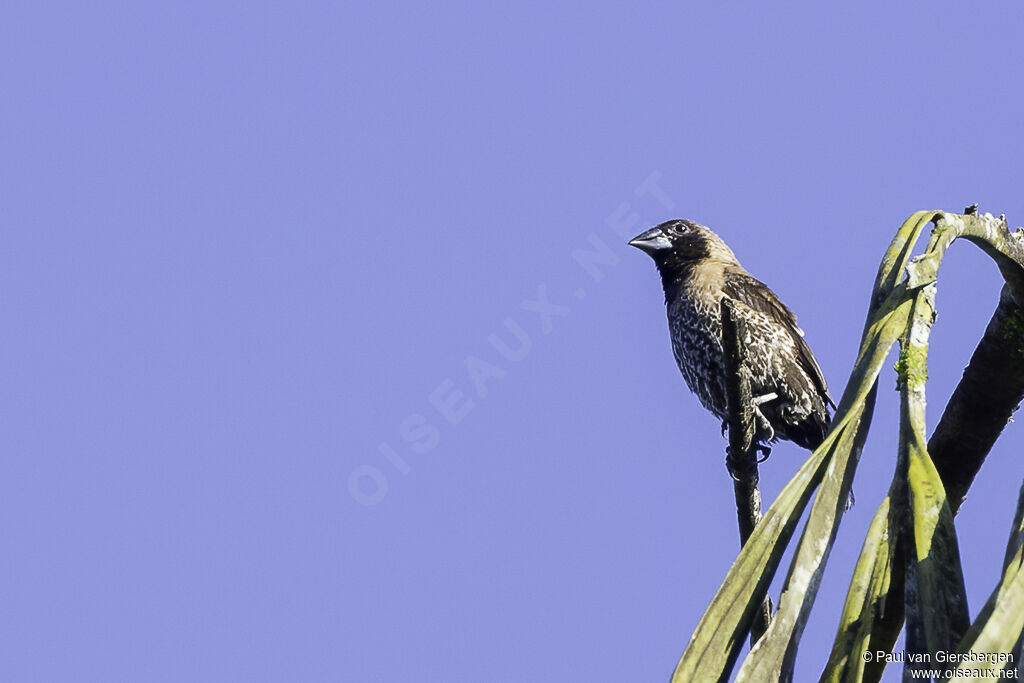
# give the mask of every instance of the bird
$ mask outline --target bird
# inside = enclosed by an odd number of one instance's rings
[[[826,437],[831,419],[828,407],[836,409],[823,374],[793,314],[770,288],[746,271],[726,243],[709,228],[689,220],[677,219],[661,223],[632,239],[628,243],[651,256],[662,279],[673,354],[687,385],[706,409],[722,420],[724,433],[727,411],[721,313],[721,299],[732,300],[736,317],[745,320],[747,332],[745,364],[749,373],[755,423],[755,441],[771,452],[767,444],[783,439],[814,451]]]

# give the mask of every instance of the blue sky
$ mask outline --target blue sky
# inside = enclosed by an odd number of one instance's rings
[[[5,519],[0,670],[5,680],[480,681],[665,681],[737,550],[736,521],[718,425],[689,394],[672,360],[658,279],[649,258],[625,245],[625,238],[670,217],[709,224],[794,309],[837,397],[852,365],[876,266],[896,226],[918,208],[958,210],[973,202],[1017,225],[1024,219],[1019,173],[1022,90],[1015,68],[1022,14],[1017,6],[801,5],[737,10],[710,3],[431,5],[310,2],[297,6],[262,3],[15,3],[2,10],[0,134],[2,352],[0,514]],[[816,676],[827,656],[854,560],[895,465],[896,377],[887,367],[856,485],[857,503],[844,522],[800,651],[799,680]],[[930,367],[929,418],[933,425],[997,302],[1001,279],[987,258],[971,245],[956,245],[941,272]],[[973,615],[995,583],[1020,481],[1018,428],[1011,424],[979,476],[957,521]],[[783,443],[761,469],[765,497],[774,497],[802,461],[803,451]]]

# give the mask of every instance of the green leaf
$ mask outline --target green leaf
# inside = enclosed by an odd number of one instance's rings
[[[897,555],[897,535],[891,531],[899,527],[898,520],[893,517],[894,509],[891,495],[884,498],[876,513],[868,530],[864,545],[856,566],[840,619],[840,628],[828,662],[820,680],[832,683],[879,680],[885,667],[872,661],[865,662],[862,653],[870,651],[872,634],[886,610],[886,600],[892,579],[892,568]]]
[[[970,624],[965,588],[952,512],[942,482],[927,450],[925,431],[925,392],[928,340],[934,317],[935,278],[942,254],[956,236],[956,231],[937,227],[925,253],[908,266],[908,283],[916,290],[910,323],[901,342],[901,357],[897,365],[901,395],[899,460],[907,481],[910,522],[907,527],[913,542],[909,544],[905,590],[907,614],[907,651],[913,653],[927,653],[930,658],[917,665],[908,660],[905,667],[927,669],[940,660],[937,654],[952,651],[960,641]]]
[[[1024,487],[1022,485],[1013,526],[1007,548],[1002,579],[979,614],[957,649],[957,653],[966,655],[965,659],[956,668],[965,673],[969,670],[997,671],[1006,668],[1008,664],[999,661],[1000,655],[1013,654],[1020,655],[1020,640],[1024,634]],[[1008,667],[1020,670],[1021,665],[1019,659],[1014,658]],[[958,676],[955,680],[970,680]]]
[[[823,681],[879,681],[886,664],[875,659],[864,667],[856,663],[856,656],[865,651],[891,651],[903,622],[904,608],[905,565],[902,561],[905,543],[897,534],[909,492],[905,472],[909,471],[909,456],[899,464],[889,495],[883,503],[867,536],[849,591],[830,659],[821,677]],[[910,267],[906,284],[918,289],[935,282],[938,266],[947,247],[959,236],[971,241],[993,257],[1012,288],[1016,281],[1018,293],[1024,292],[1021,264],[1022,248],[1020,236],[1009,234],[1004,220],[974,213],[962,216],[935,212],[921,212],[908,219],[901,231],[912,224],[919,227],[921,218],[936,219],[936,226],[925,254]],[[924,353],[907,350],[897,365],[901,385],[923,382],[927,378]],[[934,480],[927,463],[919,462],[915,467],[919,504],[927,508],[926,480],[935,491]],[[952,528],[951,519],[933,521],[937,526]],[[927,522],[918,537],[928,538]],[[955,592],[958,572],[954,571],[951,583]],[[923,451],[919,440],[914,450]]]

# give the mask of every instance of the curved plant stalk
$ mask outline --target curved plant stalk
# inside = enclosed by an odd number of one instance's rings
[[[905,395],[900,443],[906,445],[907,457],[899,465],[890,493],[881,505],[868,534],[851,583],[832,653],[820,680],[827,681],[879,681],[886,664],[875,659],[867,665],[858,662],[863,651],[891,651],[903,622],[904,565],[899,561],[903,540],[898,534],[903,506],[914,505],[913,547],[905,549],[917,570],[907,599],[912,603],[922,591],[922,566],[930,606],[921,609],[932,614],[946,600],[951,601],[954,627],[930,624],[931,642],[924,647],[953,649],[947,645],[963,625],[966,608],[956,595],[963,592],[958,563],[950,572],[935,563],[935,558],[957,556],[951,518],[976,470],[1001,427],[998,418],[986,433],[990,440],[976,445],[972,472],[955,472],[944,462],[940,479],[923,445],[923,418],[908,419],[919,409],[923,411],[924,352],[933,312],[932,299],[916,311],[917,330],[908,329],[906,349],[915,349],[901,355],[901,379],[922,381],[920,404]],[[933,297],[937,269],[947,247],[960,236],[978,245],[995,260],[1017,302],[1024,299],[1024,233],[1009,233],[1004,220],[969,212],[963,216],[938,212],[933,215],[936,225],[927,251],[908,268],[908,286]],[[986,334],[987,346],[975,352],[989,355],[994,339],[1013,347],[1020,344],[1021,335],[1015,322],[1017,307],[1004,296]],[[957,482],[955,500],[946,501],[941,481],[950,478]],[[959,423],[958,415],[943,415],[943,422]],[[913,421],[908,442],[903,427]],[[907,644],[915,636],[913,626]],[[907,498],[916,495],[916,505]]]
[[[956,650],[966,658],[956,666],[964,675],[956,680],[974,680],[966,672],[989,671],[998,671],[1008,667],[1020,670],[1021,662],[1016,658],[1009,662],[1001,661],[999,655],[1003,653],[1015,653],[1019,656],[1019,645],[1024,627],[1024,486],[1022,486],[1004,562],[1003,577]]]
[[[738,556],[695,631],[675,670],[672,682],[724,680],[728,677],[755,612],[766,594],[788,542],[813,491],[828,470],[827,496],[832,500],[831,511],[828,503],[815,504],[819,512],[815,520],[825,516],[826,536],[833,537],[836,517],[842,514],[849,488],[854,465],[865,435],[873,406],[874,386],[887,352],[905,327],[910,311],[909,301],[897,283],[920,232],[930,222],[930,214],[921,211],[905,223],[888,249],[878,272],[857,362],[839,405],[830,433],[773,503]],[[798,574],[795,579],[803,591],[813,577],[816,589],[818,573],[813,571],[808,575]],[[791,620],[778,630],[775,621],[767,634],[789,632],[798,624]]]
[[[931,668],[933,663],[941,661],[936,654],[954,650],[969,626],[970,620],[952,511],[942,482],[927,450],[925,432],[925,393],[928,341],[935,314],[934,304],[937,270],[944,252],[958,235],[963,222],[950,225],[940,217],[927,250],[908,265],[908,284],[916,293],[910,323],[901,344],[901,354],[897,367],[901,397],[899,450],[900,472],[908,487],[908,522],[905,527],[913,542],[908,544],[906,581],[905,588],[907,612],[907,652],[926,655],[917,664],[908,656],[905,668]]]
[[[991,448],[1017,406],[1024,398],[1024,309],[1017,305],[1007,285],[1003,287],[998,305],[964,373],[928,443],[928,448],[945,487],[954,515]],[[891,652],[904,623],[905,541],[898,531],[902,521],[896,518],[896,512],[905,509],[907,490],[897,470],[889,494],[880,507],[888,511],[888,516],[881,526],[871,525],[853,577],[830,658],[821,677],[821,681],[879,681],[886,665],[885,660],[873,657],[869,663],[861,663],[862,652]]]
[[[995,442],[1010,421],[1014,412],[1024,399],[1024,307],[1018,305],[1008,285],[1004,285],[1000,293],[998,304],[964,372],[928,442],[928,450],[940,474],[955,514],[965,498],[967,492]]]
[[[875,662],[865,662],[860,653],[871,651],[870,643],[878,623],[883,623],[879,617],[886,612],[884,601],[893,579],[892,566],[898,557],[896,537],[890,530],[899,528],[899,520],[893,518],[899,508],[891,500],[896,496],[892,492],[884,498],[873,519],[855,569],[840,621],[841,627],[825,671],[820,680],[835,683],[842,681],[862,681],[871,671]]]

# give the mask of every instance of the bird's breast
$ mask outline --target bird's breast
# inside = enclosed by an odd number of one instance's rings
[[[721,340],[721,321],[718,307],[705,300],[696,300],[685,297],[679,297],[668,304],[668,317],[674,357],[687,385],[707,409],[718,415],[724,415],[726,409],[723,382],[724,370]]]

